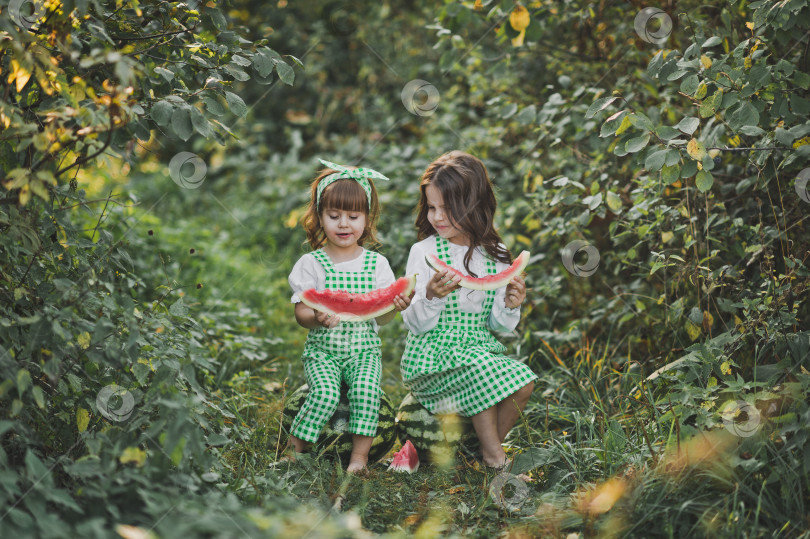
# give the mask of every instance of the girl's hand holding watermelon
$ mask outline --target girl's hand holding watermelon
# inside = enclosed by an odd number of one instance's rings
[[[440,298],[444,297],[459,288],[460,277],[452,274],[448,275],[449,271],[443,270],[435,273],[427,284],[426,293],[426,299]]]
[[[339,316],[335,315],[336,316],[319,311],[313,311],[316,319],[323,327],[328,328],[332,328],[337,326],[340,322]]]
[[[526,298],[526,287],[525,282],[521,276],[515,276],[506,287],[505,306],[510,309],[514,309],[520,307]]]

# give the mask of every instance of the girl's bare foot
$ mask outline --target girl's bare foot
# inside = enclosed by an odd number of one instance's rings
[[[347,469],[347,473],[352,474],[356,474],[366,470],[367,462],[368,459],[367,456],[357,455],[353,454],[350,459]]]
[[[297,459],[297,453],[303,453],[308,448],[310,444],[291,435],[279,461],[280,462],[295,462]]]

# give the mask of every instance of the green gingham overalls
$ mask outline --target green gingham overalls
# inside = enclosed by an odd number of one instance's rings
[[[371,321],[358,322],[342,322],[334,328],[321,327],[310,330],[303,350],[303,362],[309,390],[306,400],[293,422],[292,435],[310,443],[317,440],[321,430],[335,412],[340,396],[341,379],[347,383],[350,409],[349,433],[367,436],[376,436],[380,403],[381,363],[381,342]],[[360,293],[372,291],[376,286],[376,267],[378,254],[365,250],[362,272],[337,272],[327,254],[320,248],[312,253],[325,270],[325,288]]]
[[[494,337],[487,326],[496,291],[487,291],[482,311],[478,314],[459,311],[458,294],[469,292],[462,288],[449,293],[436,327],[420,335],[409,333],[400,367],[404,382],[416,399],[432,413],[455,413],[467,417],[474,415],[500,402],[537,377],[526,365],[504,355],[505,346]],[[449,265],[453,263],[447,240],[435,235],[438,258]],[[488,275],[496,273],[494,261],[486,256],[486,270]]]

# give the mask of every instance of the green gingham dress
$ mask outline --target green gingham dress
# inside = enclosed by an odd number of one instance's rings
[[[371,321],[358,322],[342,322],[334,328],[321,327],[310,330],[303,350],[303,362],[309,390],[306,400],[293,422],[291,434],[307,442],[317,441],[320,432],[336,410],[340,397],[341,380],[347,382],[350,407],[349,433],[375,437],[377,428],[381,389],[381,342]],[[337,272],[325,251],[320,249],[311,253],[326,271],[325,288],[356,293],[370,292],[376,288],[376,269],[379,254],[365,250],[362,272]]]
[[[479,314],[459,310],[458,293],[466,289],[459,289],[449,294],[436,326],[422,334],[409,333],[400,367],[404,383],[420,403],[432,413],[455,413],[467,417],[477,414],[502,401],[538,377],[525,364],[503,355],[506,349],[491,333],[488,322],[496,294],[495,290],[486,292],[483,308]],[[436,235],[436,249],[438,258],[449,265],[453,264],[448,241]],[[486,257],[486,270],[488,275],[496,273],[495,263]]]

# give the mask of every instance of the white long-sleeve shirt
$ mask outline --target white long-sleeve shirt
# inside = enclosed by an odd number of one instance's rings
[[[434,328],[449,297],[426,299],[426,287],[435,272],[427,263],[424,257],[428,254],[437,254],[435,236],[431,236],[412,246],[407,263],[406,275],[417,273],[417,282],[413,299],[409,307],[401,313],[406,326],[413,334],[422,334]],[[489,328],[497,332],[510,332],[515,329],[520,319],[520,308],[509,309],[505,305],[506,285],[496,290],[494,301],[488,321]],[[481,313],[487,292],[461,288],[457,290],[459,310],[464,312]],[[464,259],[468,247],[449,242],[452,266],[466,274]],[[485,251],[479,245],[473,253],[470,265],[470,270],[480,277],[486,275]],[[508,268],[507,264],[496,261],[496,271],[500,272]]]

